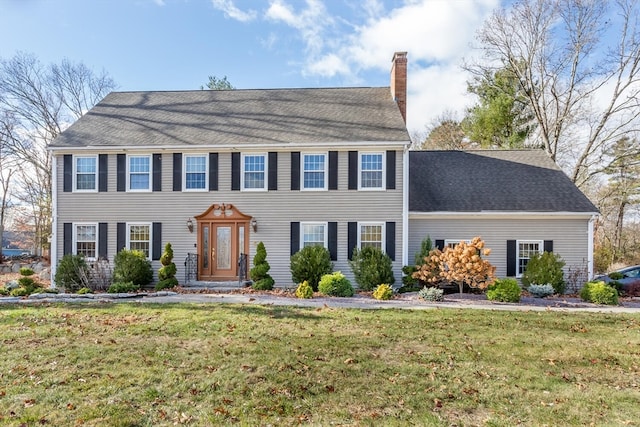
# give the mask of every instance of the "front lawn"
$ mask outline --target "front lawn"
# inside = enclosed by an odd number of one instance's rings
[[[0,425],[101,425],[127,426],[240,424],[245,425],[409,425],[640,425],[640,315],[435,309],[424,311],[321,309],[227,305],[189,305],[85,304],[81,305],[0,306]]]

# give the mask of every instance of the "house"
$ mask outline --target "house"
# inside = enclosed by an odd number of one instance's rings
[[[440,240],[466,239],[479,234],[506,249],[494,252],[499,274],[509,274],[506,245],[528,241],[544,242],[530,248],[542,250],[546,241],[554,238],[554,250],[575,251],[576,260],[591,262],[591,216],[597,211],[552,163],[533,153],[503,159],[499,153],[409,152],[410,140],[405,126],[407,62],[405,51],[393,56],[390,87],[156,92],[112,92],[62,134],[50,145],[53,161],[53,205],[52,268],[67,253],[111,259],[122,248],[143,250],[157,271],[164,244],[172,243],[180,280],[222,281],[237,280],[243,273],[243,261],[251,262],[258,242],[264,242],[276,286],[293,286],[289,266],[290,256],[306,245],[320,244],[328,248],[335,268],[352,278],[348,262],[355,247],[372,246],[380,248],[391,257],[396,278],[400,279],[402,266],[408,263],[424,235]],[[537,196],[524,204],[508,198],[532,183],[519,183],[510,168],[533,182],[551,178],[563,182],[571,198],[536,209]],[[504,166],[506,175],[498,181],[485,180],[490,186],[478,190],[479,180],[452,177],[453,170],[478,172],[492,174]],[[471,192],[483,191],[492,205],[464,204],[446,191],[456,191],[459,199],[467,199]],[[512,220],[517,223],[512,234],[501,226]],[[549,193],[549,198],[564,198],[564,193]],[[540,232],[524,233],[535,223]],[[556,226],[547,235],[541,231]],[[564,223],[576,224],[566,229]]]

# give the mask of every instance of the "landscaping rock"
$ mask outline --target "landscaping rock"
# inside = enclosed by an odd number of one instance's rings
[[[8,290],[11,290],[19,287],[17,280],[12,280],[8,282],[3,286]]]

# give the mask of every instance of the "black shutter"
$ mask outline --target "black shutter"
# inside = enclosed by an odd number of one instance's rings
[[[330,151],[328,158],[328,190],[338,190],[338,151]]]
[[[162,171],[161,173],[162,165],[162,154],[152,154],[153,172],[153,181],[152,190],[155,192],[162,191]]]
[[[391,190],[396,189],[396,151],[390,150],[386,152],[386,188]]]
[[[357,190],[358,186],[358,151],[349,151],[348,156],[348,190]]]
[[[108,254],[107,255],[108,241],[108,223],[98,223],[98,258],[107,258]]]
[[[159,260],[161,256],[162,252],[162,224],[155,221],[152,225],[152,231],[153,237],[151,258],[153,260]]]
[[[332,261],[337,261],[337,222],[328,222],[328,249],[330,253],[330,257]]]
[[[116,249],[116,253],[126,248],[126,223],[117,223]]]
[[[234,152],[231,157],[232,165],[231,164],[232,170],[232,182],[231,191],[240,191],[240,175],[241,171],[240,164],[240,153]]]
[[[73,192],[73,155],[63,155],[63,192]]]
[[[358,227],[357,222],[348,222],[348,240],[347,245],[348,259],[352,261],[353,255],[353,250],[357,247],[358,231]]]
[[[300,152],[291,152],[291,190],[293,191],[300,190]]]
[[[99,154],[98,159],[98,192],[108,192],[108,154]]]
[[[299,251],[300,235],[300,222],[291,222],[290,227],[291,230],[290,235],[290,250],[292,256]]]
[[[126,154],[117,154],[117,191],[122,192],[126,191]]]
[[[517,249],[517,244],[516,240],[507,240],[507,255],[506,264],[507,262],[506,274],[508,277],[512,277],[516,276],[517,260],[516,261]]]
[[[438,250],[442,251],[444,250],[445,242],[444,240],[435,240],[435,246]]]
[[[396,222],[387,222],[385,227],[386,231],[386,244],[385,250],[386,254],[390,257],[392,261],[395,261],[395,234]]]
[[[209,153],[209,191],[218,191],[218,153]]]
[[[553,241],[551,240],[545,240],[544,243],[544,251],[547,252],[552,253],[553,251]]]
[[[278,152],[268,152],[268,190],[277,190],[278,186],[277,181],[277,175],[278,169],[277,164]]]
[[[173,153],[173,191],[182,191],[182,153]]]
[[[72,223],[63,223],[63,255],[72,254],[72,248],[73,232]]]

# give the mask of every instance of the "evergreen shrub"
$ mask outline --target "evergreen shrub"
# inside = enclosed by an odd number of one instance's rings
[[[520,301],[521,289],[516,280],[512,278],[506,278],[502,279],[498,279],[486,289],[487,299],[494,301],[516,303]]]
[[[307,281],[314,291],[318,291],[319,282],[323,275],[331,273],[333,268],[329,251],[325,247],[317,245],[312,245],[303,248],[291,256],[290,270],[292,275],[292,279],[294,283],[300,283]]]
[[[325,274],[321,279],[318,285],[318,290],[323,294],[331,296],[344,297],[350,297],[354,295],[354,290],[350,282],[340,271],[328,274]]]
[[[380,249],[368,246],[361,249],[355,248],[351,260],[349,260],[349,264],[354,274],[355,280],[361,290],[369,291],[375,289],[378,285],[383,284],[392,285],[395,281],[392,268],[392,262],[389,256]]]

